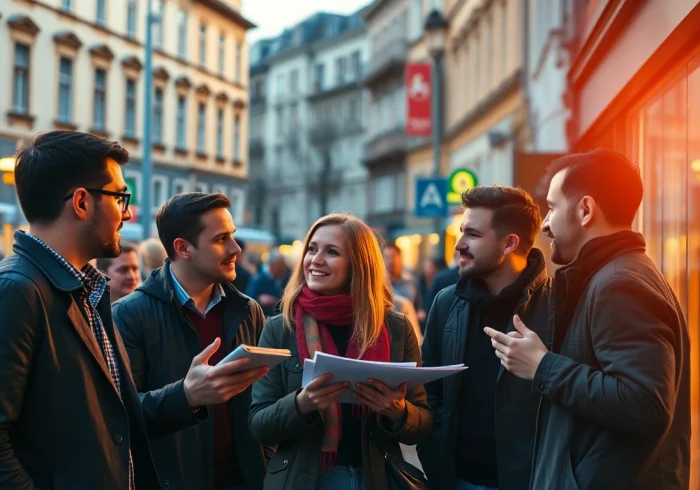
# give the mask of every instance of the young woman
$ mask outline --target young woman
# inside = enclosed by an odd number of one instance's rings
[[[317,351],[370,361],[417,362],[420,366],[420,352],[413,329],[404,315],[392,312],[392,298],[379,244],[372,230],[360,220],[348,215],[333,214],[321,218],[312,226],[305,240],[303,258],[294,271],[282,299],[282,314],[268,320],[259,342],[259,346],[290,349],[292,357],[272,370],[254,386],[250,417],[251,430],[260,443],[278,448],[268,466],[264,488],[271,490],[388,490],[385,454],[401,458],[400,443],[411,445],[422,442],[430,435],[432,416],[423,387],[407,390],[405,384],[393,390],[375,379],[353,386],[333,382],[331,375],[321,376],[302,389],[303,359],[312,358]],[[350,389],[359,404],[338,404],[335,398]]]

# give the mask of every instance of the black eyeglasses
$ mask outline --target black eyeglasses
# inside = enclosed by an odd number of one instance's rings
[[[126,213],[129,207],[131,197],[131,193],[118,192],[92,188],[84,188],[87,192],[100,194],[103,195],[115,197],[118,204],[121,205],[121,210],[122,214]],[[73,193],[69,195],[64,197],[62,201],[67,201],[73,197]]]

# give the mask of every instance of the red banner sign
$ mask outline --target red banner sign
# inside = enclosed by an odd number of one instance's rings
[[[406,76],[405,80],[407,103],[407,118],[406,133],[411,136],[430,136],[432,129],[432,107],[431,103],[432,97],[432,78],[431,65],[427,63],[408,63],[406,66]]]

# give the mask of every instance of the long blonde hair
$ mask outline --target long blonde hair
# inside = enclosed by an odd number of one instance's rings
[[[358,343],[360,355],[378,340],[385,318],[385,314],[393,308],[392,299],[392,290],[387,275],[378,239],[372,229],[359,218],[347,214],[331,214],[320,218],[312,225],[304,241],[303,253],[291,276],[282,298],[282,312],[285,324],[290,329],[294,329],[294,302],[306,283],[303,268],[303,261],[311,240],[318,229],[325,226],[339,225],[343,227],[347,234],[351,271],[350,292],[353,302],[354,317],[351,338]]]

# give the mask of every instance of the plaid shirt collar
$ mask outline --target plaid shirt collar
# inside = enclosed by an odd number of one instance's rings
[[[203,318],[219,303],[227,297],[221,284],[216,284],[212,292],[212,296],[206,310],[203,315],[196,307],[193,298],[189,295],[181,284],[177,279],[173,271],[170,265],[168,269],[173,285],[174,292],[180,306],[182,307],[186,307],[196,313]]]
[[[68,272],[84,286],[84,290],[87,294],[91,305],[95,308],[106,291],[107,278],[88,262],[80,271],[66,260],[52,248],[40,239],[29,233],[25,235],[38,243]]]

